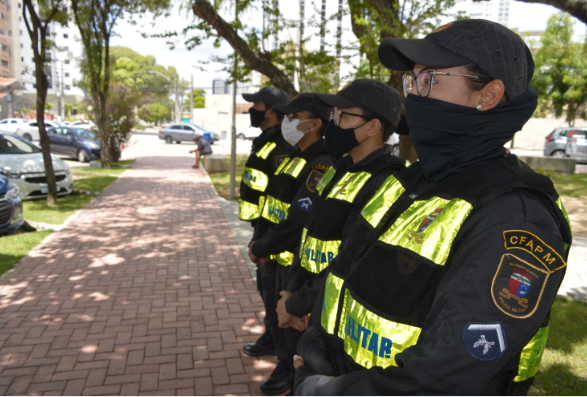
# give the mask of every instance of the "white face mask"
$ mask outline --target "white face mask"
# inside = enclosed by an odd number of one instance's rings
[[[293,146],[297,145],[297,144],[303,137],[307,132],[311,131],[311,129],[305,131],[301,131],[297,129],[298,125],[306,122],[316,120],[312,119],[301,121],[301,123],[299,119],[291,119],[291,120],[287,117],[285,117],[282,122],[282,133],[285,140]]]

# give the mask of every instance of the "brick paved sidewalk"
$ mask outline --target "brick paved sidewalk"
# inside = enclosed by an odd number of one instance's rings
[[[255,340],[263,330],[259,320],[263,310],[259,296],[210,184],[201,172],[189,168],[193,160],[188,157],[142,157],[136,165],[83,210],[61,231],[55,232],[47,242],[0,282],[0,394],[59,395],[159,395],[260,394],[259,385],[273,370],[275,361],[271,356],[261,360],[244,356],[241,351],[242,345]]]

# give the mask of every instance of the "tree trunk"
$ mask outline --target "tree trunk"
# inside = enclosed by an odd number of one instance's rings
[[[195,15],[203,20],[214,29],[222,37],[228,42],[241,58],[248,67],[268,77],[274,86],[283,90],[291,97],[295,97],[298,93],[289,77],[272,63],[269,54],[255,53],[248,45],[246,41],[241,38],[232,26],[221,17],[207,0],[195,0],[192,6],[192,9]]]
[[[400,139],[399,146],[400,153],[399,157],[404,158],[413,163],[417,161],[417,154],[414,147],[412,142],[408,135],[400,135]]]
[[[37,108],[37,121],[45,169],[48,190],[47,201],[47,206],[54,207],[58,205],[57,200],[56,178],[55,175],[50,150],[50,141],[45,127],[44,118],[46,99],[48,84],[47,79],[44,73],[44,66],[42,62],[38,62],[37,56],[35,58],[36,74],[37,96],[36,104]]]

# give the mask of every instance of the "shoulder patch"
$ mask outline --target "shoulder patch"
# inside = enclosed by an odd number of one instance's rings
[[[282,164],[285,159],[289,157],[289,156],[285,154],[283,155],[276,155],[275,158],[275,167],[278,168]]]
[[[501,322],[473,323],[469,322],[463,329],[462,334],[465,346],[469,353],[476,359],[482,361],[492,361],[502,356],[507,349],[507,344],[505,332]]]
[[[519,230],[509,230],[503,232],[504,240],[504,245],[507,250],[518,249],[525,251],[535,257],[544,267],[550,274],[566,266],[567,265],[564,259],[556,251],[537,236],[527,231]]]
[[[491,293],[495,305],[503,312],[511,317],[520,318],[526,318],[532,316],[538,307],[548,280],[550,273],[539,267],[529,263],[512,254],[504,254],[498,267],[492,282]]]
[[[332,166],[326,164],[317,162],[312,165],[312,170],[321,170],[325,172]]]
[[[309,212],[312,206],[312,202],[310,198],[308,197],[300,199],[297,202],[298,207],[302,210],[306,212]]]
[[[316,192],[318,184],[324,175],[324,171],[320,170],[312,169],[308,176],[307,180],[306,181],[306,188],[311,192]]]

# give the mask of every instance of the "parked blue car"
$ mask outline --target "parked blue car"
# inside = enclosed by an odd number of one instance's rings
[[[48,134],[51,148],[51,153],[76,158],[81,162],[87,162],[91,160],[100,158],[101,143],[93,132],[81,128],[59,127],[48,130]]]
[[[0,235],[18,228],[23,224],[24,220],[22,214],[22,201],[19,195],[19,188],[14,184],[10,182],[8,178],[3,175],[0,175]]]

